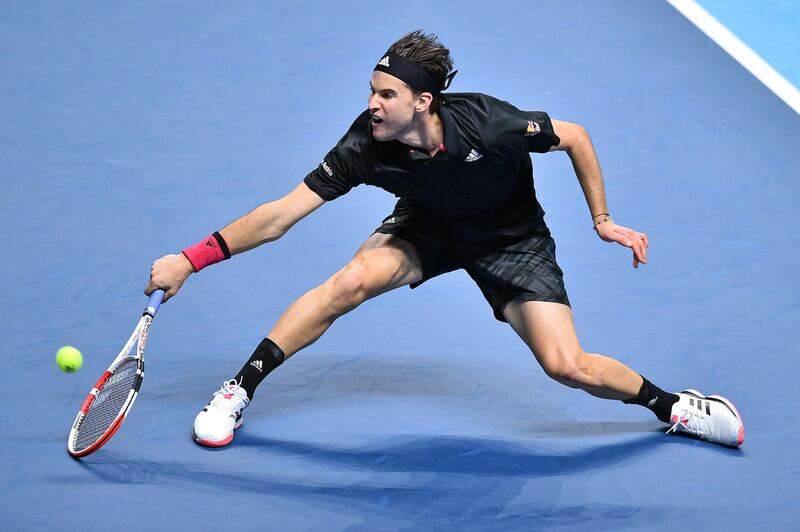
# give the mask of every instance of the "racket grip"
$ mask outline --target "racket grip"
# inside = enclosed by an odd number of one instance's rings
[[[146,307],[144,313],[154,317],[159,307],[163,300],[165,294],[164,290],[158,289],[151,294]]]

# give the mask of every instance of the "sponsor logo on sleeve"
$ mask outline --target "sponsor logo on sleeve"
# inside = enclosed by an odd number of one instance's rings
[[[537,122],[533,121],[527,121],[527,126],[526,131],[524,135],[528,137],[533,136],[541,132],[540,126]]]
[[[326,173],[331,177],[333,177],[333,172],[332,168],[328,165],[327,161],[324,160],[321,162],[321,166]]]

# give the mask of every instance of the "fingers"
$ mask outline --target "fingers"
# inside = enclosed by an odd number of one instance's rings
[[[633,267],[638,269],[639,264],[647,264],[647,250],[649,246],[649,240],[646,234],[638,232],[626,227],[613,224],[600,224],[594,228],[602,240],[609,242],[615,242],[625,247],[631,248],[633,253]]]
[[[151,266],[149,283],[145,290],[145,295],[150,295],[157,289],[165,290],[164,303],[177,294],[183,284],[192,271],[187,265],[191,266],[183,255],[175,255],[167,255],[155,261]]]
[[[636,233],[635,241],[636,245],[634,249],[636,257],[636,261],[634,262],[639,262],[643,264],[647,264],[647,248],[649,244],[648,240],[646,235],[642,233]],[[633,267],[637,267],[636,263]]]
[[[631,248],[633,253],[633,267],[638,269],[639,264],[647,264],[647,248],[649,245],[649,241],[646,235],[624,227],[616,227],[614,240],[623,246]]]
[[[637,260],[641,263],[646,263],[646,248],[643,241],[638,234],[634,239],[634,245],[633,249]]]
[[[633,239],[633,243],[632,247],[634,258],[634,268],[638,268],[639,263],[646,264],[647,261],[646,256],[646,248],[644,242],[640,237],[641,236],[637,234]]]
[[[162,304],[167,301],[177,293],[177,289],[173,287],[164,286],[163,283],[158,283],[154,281],[152,276],[150,282],[144,291],[144,294],[149,297],[155,290],[159,289],[164,290],[165,294],[162,300]]]
[[[148,284],[144,291],[144,294],[149,297],[155,290],[160,289],[165,290],[165,297],[163,301],[167,300],[166,294],[168,290],[166,287],[162,286],[157,282],[155,281],[153,273],[151,271],[150,279]]]
[[[166,302],[171,295],[169,293],[171,287],[161,279],[159,261],[157,261],[152,264],[150,271],[150,278],[147,286],[144,291],[144,294],[149,297],[155,290],[160,289],[165,290],[165,295],[162,302]]]

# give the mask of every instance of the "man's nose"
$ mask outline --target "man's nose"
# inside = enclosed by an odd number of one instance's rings
[[[374,113],[376,111],[380,108],[379,101],[377,94],[372,94],[369,99],[368,106],[369,110]]]

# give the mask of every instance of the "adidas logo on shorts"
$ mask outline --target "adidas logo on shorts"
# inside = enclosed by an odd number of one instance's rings
[[[478,152],[474,149],[472,149],[465,159],[465,162],[474,162],[482,158],[484,156]]]

